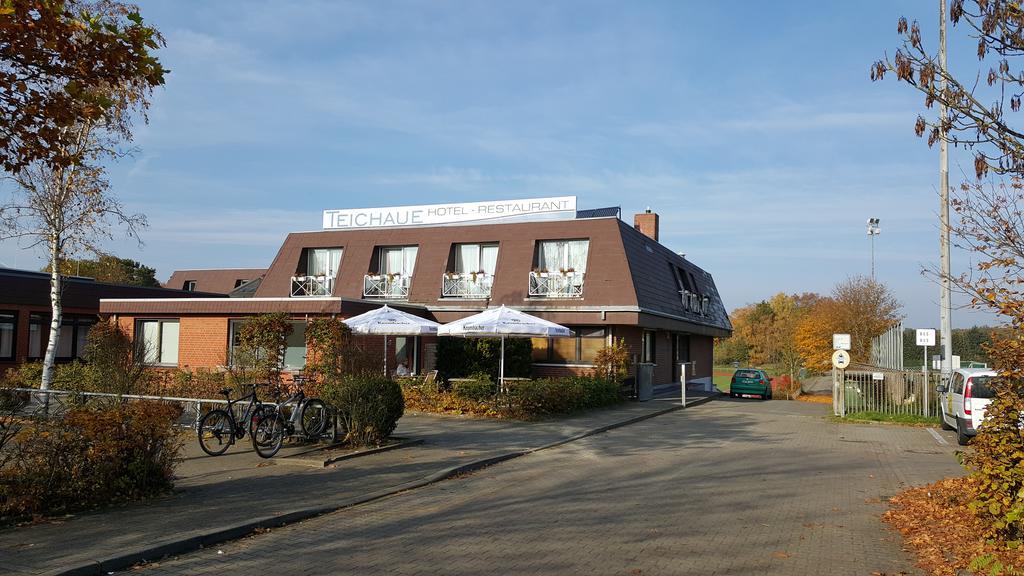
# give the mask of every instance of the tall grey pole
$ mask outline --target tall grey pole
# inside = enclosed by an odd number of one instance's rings
[[[940,99],[940,216],[941,220],[940,233],[940,315],[941,344],[943,352],[943,359],[941,365],[941,373],[944,381],[950,377],[952,363],[951,320],[950,246],[949,200],[948,177],[948,147],[944,124],[948,114],[947,107],[944,103],[947,84],[945,74],[947,69],[946,50],[946,21],[945,16],[946,4],[945,0],[939,0],[940,18],[939,58],[941,71],[940,80],[940,89],[943,93]]]

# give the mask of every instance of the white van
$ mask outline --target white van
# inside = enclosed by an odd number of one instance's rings
[[[956,430],[958,443],[965,446],[971,437],[975,435],[984,418],[986,408],[995,394],[988,385],[989,381],[997,376],[997,372],[987,369],[964,369],[953,370],[948,385],[941,385],[937,387],[941,404],[942,429]]]

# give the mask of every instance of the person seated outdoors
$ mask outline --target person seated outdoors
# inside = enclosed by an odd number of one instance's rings
[[[411,374],[409,370],[406,366],[404,362],[400,362],[396,368],[395,373],[396,376],[403,377],[410,376]]]

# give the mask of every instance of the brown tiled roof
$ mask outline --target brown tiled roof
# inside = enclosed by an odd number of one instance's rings
[[[219,269],[175,270],[165,284],[166,288],[183,289],[186,281],[196,281],[196,291],[220,294],[227,294],[234,290],[238,280],[248,281],[258,278],[266,273],[267,269],[255,269],[249,268],[229,269]]]

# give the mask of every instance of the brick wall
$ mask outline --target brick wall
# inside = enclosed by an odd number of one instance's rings
[[[179,368],[212,368],[227,365],[227,359],[229,319],[225,317],[182,317],[179,322]]]

